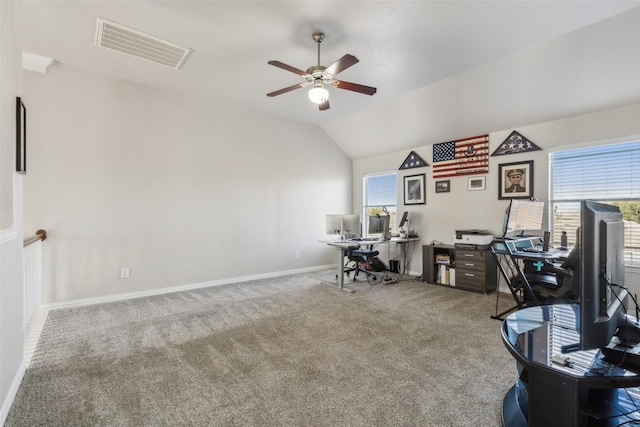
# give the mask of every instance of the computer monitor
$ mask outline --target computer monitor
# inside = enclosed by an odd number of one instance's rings
[[[360,221],[360,216],[357,214],[330,214],[326,216],[326,235],[340,235],[341,239],[348,235],[353,235],[360,236],[361,232]]]
[[[369,217],[368,234],[381,234],[384,240],[388,240],[390,237],[390,216],[386,215],[374,215]]]
[[[617,206],[588,201],[581,201],[580,227],[578,240],[579,248],[579,257],[578,266],[574,272],[574,282],[580,283],[580,350],[603,348],[608,344],[619,326],[625,324],[628,293],[624,286],[624,227],[623,216]]]
[[[399,228],[402,228],[404,226],[408,219],[408,211],[405,211],[403,214],[402,218],[399,225]]]
[[[544,202],[532,201],[524,201],[512,199],[509,206],[505,212],[505,214],[502,237],[525,236],[528,230],[542,232],[542,227],[544,212]]]

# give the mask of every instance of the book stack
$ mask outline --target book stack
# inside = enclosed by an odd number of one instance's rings
[[[444,264],[438,265],[438,283],[444,285],[455,286],[455,268]]]

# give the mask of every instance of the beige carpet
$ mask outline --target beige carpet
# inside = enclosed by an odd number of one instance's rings
[[[321,285],[311,273],[100,305],[51,312],[31,366],[26,373],[5,426],[444,426],[499,426],[501,398],[516,379],[515,363],[500,340],[500,322],[489,318],[495,311],[495,295],[483,295],[412,281],[370,287],[367,283],[355,285],[358,292],[351,294]],[[500,309],[508,307],[510,301],[505,298]]]

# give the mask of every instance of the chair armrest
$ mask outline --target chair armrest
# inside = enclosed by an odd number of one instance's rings
[[[552,272],[569,278],[573,276],[573,270],[565,268],[552,264],[550,265],[545,265],[543,268],[543,272]]]

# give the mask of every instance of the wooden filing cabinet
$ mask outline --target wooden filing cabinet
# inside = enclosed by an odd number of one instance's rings
[[[456,287],[466,290],[477,292],[488,293],[497,290],[497,265],[494,257],[489,250],[480,250],[455,248],[456,268]]]

